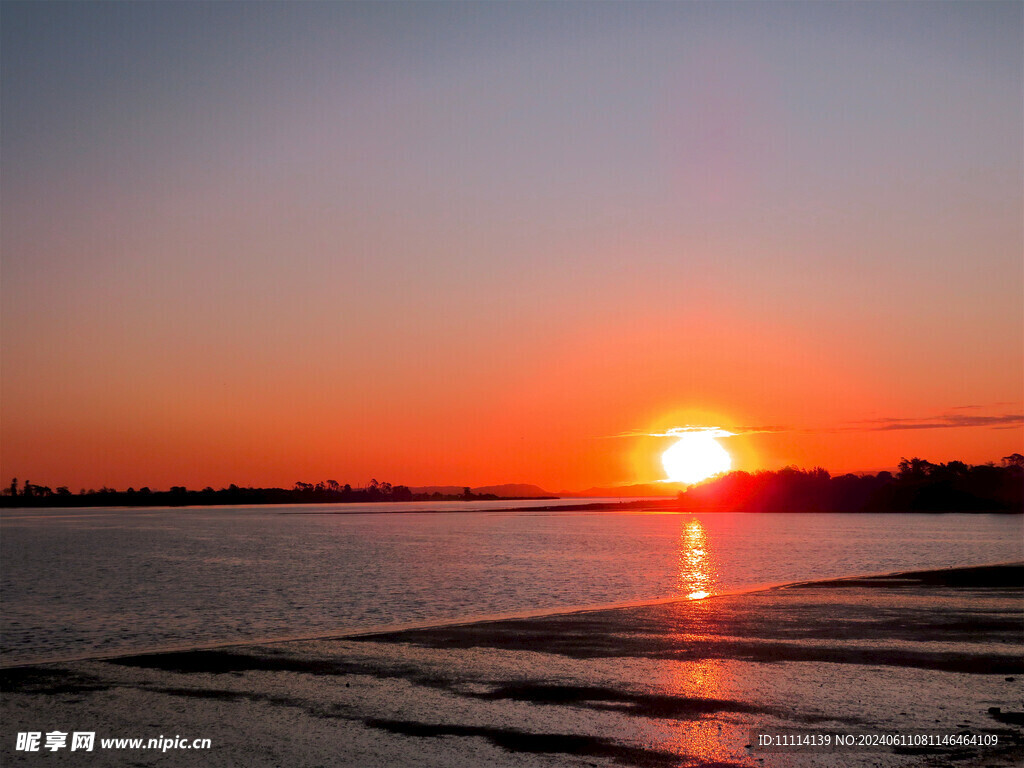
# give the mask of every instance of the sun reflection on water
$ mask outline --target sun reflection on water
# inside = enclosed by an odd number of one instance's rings
[[[744,744],[743,727],[733,722],[730,699],[736,696],[736,682],[726,660],[700,657],[699,652],[693,660],[666,662],[659,682],[664,693],[680,700],[692,702],[695,709],[689,716],[667,719],[658,724],[654,741],[656,748],[679,755],[681,763],[730,764],[746,756],[735,746]],[[701,600],[712,596],[721,581],[712,542],[702,522],[696,517],[684,518],[679,541],[677,587],[678,593],[695,602],[680,604],[679,622],[672,636],[674,644],[684,652],[690,644],[700,644],[703,635],[716,624],[715,618],[722,605],[718,600]]]
[[[680,536],[679,569],[677,581],[679,591],[691,600],[698,600],[710,596],[718,574],[710,551],[706,534],[703,526],[699,519],[693,518],[686,523]]]

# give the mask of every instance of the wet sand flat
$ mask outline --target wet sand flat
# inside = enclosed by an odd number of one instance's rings
[[[1009,766],[1024,762],[1024,567],[1019,564],[813,583],[699,600],[357,636],[10,668],[0,672],[3,765],[406,766]],[[957,744],[762,747],[757,734],[785,737],[964,735],[999,739],[994,747]],[[95,750],[17,751],[16,734],[28,732],[96,732]],[[103,749],[102,738],[158,738],[211,739],[209,750]]]

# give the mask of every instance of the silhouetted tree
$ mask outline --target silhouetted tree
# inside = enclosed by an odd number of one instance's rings
[[[899,471],[897,476],[899,480],[912,482],[923,480],[930,473],[934,466],[926,460],[915,457],[909,460],[905,458],[901,458],[898,467]]]
[[[1020,469],[1024,469],[1024,455],[1018,453],[1014,453],[1001,459],[1003,464],[1008,467],[1014,467]]]
[[[917,457],[901,461],[899,475],[895,478],[888,472],[862,476],[848,474],[833,478],[819,467],[807,472],[791,467],[772,472],[759,472],[753,475],[743,472],[733,472],[690,487],[678,497],[684,509],[736,511],[869,511],[884,512],[917,511],[946,512],[1021,511],[1024,487],[1020,477],[1024,470],[1009,466],[1000,468],[990,465],[969,466],[961,462],[934,464]]]

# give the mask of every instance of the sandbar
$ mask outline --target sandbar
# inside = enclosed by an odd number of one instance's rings
[[[176,766],[602,766],[756,768],[763,766],[1011,766],[1024,764],[1024,563],[833,580],[702,599],[381,633],[36,665],[0,670],[0,761],[3,765]],[[94,750],[17,751],[18,732],[96,732]],[[210,749],[102,748],[101,738],[210,739]],[[852,736],[872,743],[839,745],[836,736]],[[964,744],[965,737],[984,738],[996,744]],[[758,744],[762,734],[783,742]],[[962,737],[937,744],[942,733]]]

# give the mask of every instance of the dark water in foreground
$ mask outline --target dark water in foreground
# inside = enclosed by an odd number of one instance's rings
[[[689,514],[503,511],[498,504],[459,505],[461,511],[426,514],[308,514],[354,506],[146,509],[5,510],[0,519],[0,660],[2,664],[244,640],[315,635],[402,623],[462,620],[476,617],[709,594],[780,583],[850,575],[1024,560],[1022,517],[993,515]],[[425,505],[373,505],[372,510],[422,509]]]

